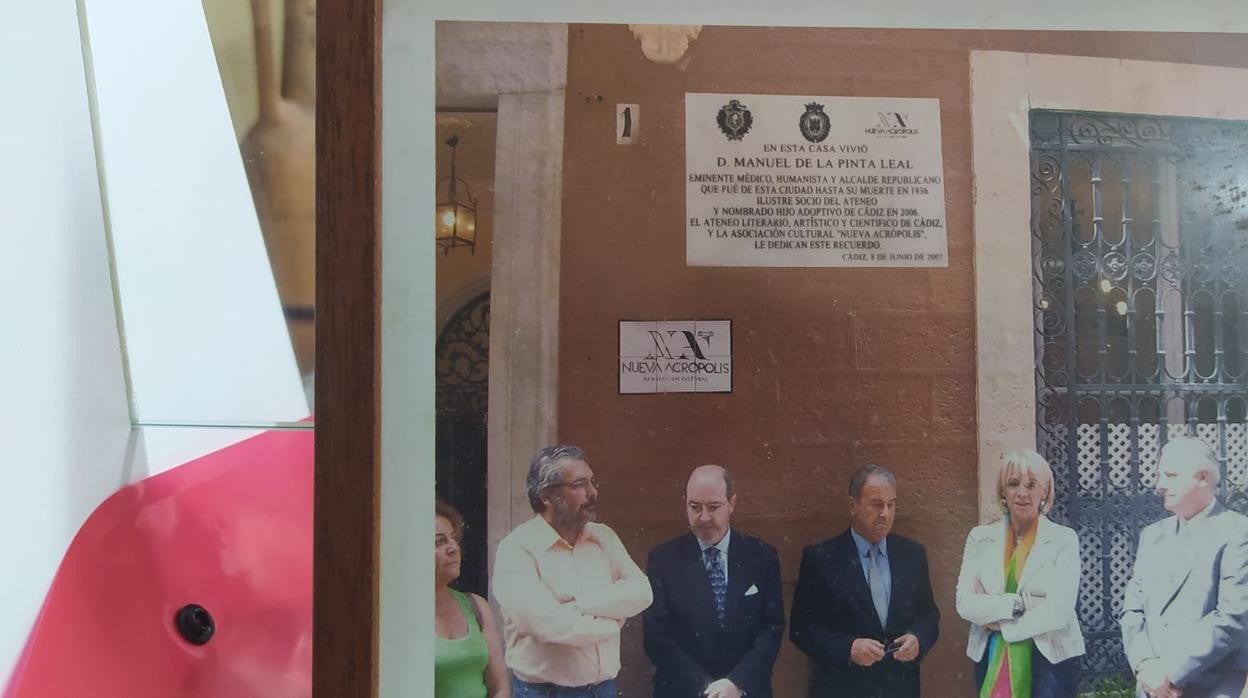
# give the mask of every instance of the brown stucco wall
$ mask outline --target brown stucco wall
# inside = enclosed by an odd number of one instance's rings
[[[788,611],[802,548],[839,532],[847,526],[846,487],[850,471],[871,461],[891,468],[900,478],[896,531],[927,545],[935,594],[943,613],[941,641],[922,666],[925,696],[965,695],[971,668],[964,656],[966,625],[954,612],[953,593],[965,532],[976,523],[977,472],[969,50],[988,49],[1248,66],[1248,41],[1244,37],[1082,33],[706,28],[694,43],[686,70],[651,63],[625,26],[573,25],[569,31],[561,298],[559,439],[583,445],[603,483],[600,519],[617,529],[640,564],[651,547],[683,531],[682,486],[691,466],[715,461],[734,469],[740,494],[734,525],[769,540],[780,552]],[[940,98],[950,267],[944,269],[826,269],[688,268],[684,260],[684,93],[689,92],[928,97]],[[616,369],[618,319],[732,319],[734,392],[726,395],[617,395]],[[649,695],[650,666],[641,650],[639,618],[626,627],[622,687],[627,696]],[[803,695],[807,661],[786,639],[774,679],[778,697]],[[614,104],[640,104],[639,144],[617,147],[614,138]]]

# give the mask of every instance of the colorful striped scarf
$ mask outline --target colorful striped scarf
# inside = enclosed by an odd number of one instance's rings
[[[998,630],[990,635],[988,668],[980,693],[980,698],[1031,698],[1031,663],[1034,645],[1032,638],[1016,642],[1006,642]],[[1005,555],[1005,593],[1017,593],[1018,582],[1036,538],[1038,518],[1016,546],[1014,537],[1007,524]]]

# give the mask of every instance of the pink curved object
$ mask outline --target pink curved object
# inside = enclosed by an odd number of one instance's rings
[[[311,431],[270,431],[122,489],[101,504],[81,528],[64,557],[24,651],[4,693],[5,698],[55,698],[85,696],[108,698],[298,697],[311,695],[313,435]],[[215,622],[215,634],[206,644],[195,646],[180,636],[174,620],[179,608],[192,603],[205,607]]]

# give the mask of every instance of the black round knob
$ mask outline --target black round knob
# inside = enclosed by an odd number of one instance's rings
[[[215,623],[210,613],[204,608],[197,604],[188,604],[180,609],[175,616],[175,624],[180,635],[188,642],[194,645],[202,645],[210,641],[215,632]]]

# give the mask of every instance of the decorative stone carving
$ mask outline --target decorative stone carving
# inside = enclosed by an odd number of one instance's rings
[[[642,51],[646,58],[654,62],[664,64],[675,64],[683,70],[688,61],[686,54],[690,43],[700,35],[701,25],[664,25],[630,24],[629,28],[641,44]]]

